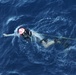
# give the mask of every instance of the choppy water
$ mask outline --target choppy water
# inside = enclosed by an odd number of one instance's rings
[[[40,33],[50,35],[63,36],[67,37],[76,38],[76,1],[74,0],[0,0],[0,37],[0,75],[76,75],[76,41],[70,41],[70,45],[68,48],[64,49],[62,46],[58,45],[54,45],[46,49],[34,42],[30,43],[22,42],[19,38],[15,38],[14,42],[14,45],[12,45],[12,41],[13,37],[8,37],[10,38],[4,37],[1,35],[4,33],[13,33],[16,27],[23,25],[28,28],[35,30]],[[48,38],[51,38],[49,35]]]

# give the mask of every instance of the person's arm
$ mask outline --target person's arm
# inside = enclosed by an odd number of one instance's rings
[[[4,32],[3,36],[6,37],[10,36],[14,36],[14,33],[10,34],[5,34]]]

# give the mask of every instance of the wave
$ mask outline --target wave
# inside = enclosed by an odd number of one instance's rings
[[[2,36],[3,33],[16,33],[17,31],[17,27],[21,25],[23,25],[23,26],[31,29],[37,31],[37,32],[42,34],[47,38],[51,39],[51,36],[49,35],[62,36],[71,38],[75,38],[76,36],[76,24],[75,19],[76,19],[74,15],[76,11],[76,6],[71,4],[71,6],[66,4],[63,0],[51,0],[47,1],[47,0],[42,1],[38,0],[39,1],[33,0],[0,0],[1,7],[2,6],[6,5],[6,7],[9,5],[11,7],[9,10],[11,9],[14,13],[17,13],[15,14],[10,14],[13,12],[9,11],[10,12],[9,16],[5,15],[7,14],[2,11],[4,11],[3,9],[1,10],[3,15],[2,15],[3,17],[1,18],[0,29],[1,30],[0,35],[1,35],[0,38],[0,62],[1,60],[0,65],[1,72],[0,74],[5,75],[17,74],[18,75],[20,74],[25,75],[35,75],[33,74],[42,75],[57,75],[57,73],[61,75],[75,75],[76,72],[75,71],[76,61],[75,63],[76,53],[76,41],[67,40],[70,44],[68,48],[64,49],[62,45],[56,45],[50,46],[50,47],[46,49],[36,42],[27,42],[23,41],[19,38],[10,37],[8,38]],[[35,17],[31,19],[33,20],[29,20],[30,18],[29,16],[33,17]],[[35,5],[32,8],[31,7],[30,9],[31,5]],[[31,10],[33,10],[29,12],[27,9]],[[20,8],[20,7],[24,7],[24,9]],[[19,10],[23,9],[21,10],[24,10],[20,12]],[[15,12],[13,9],[17,9],[16,10]],[[10,44],[13,42],[14,45]],[[27,21],[26,19],[28,19],[28,22]],[[33,69],[31,68],[32,66],[33,68]],[[26,14],[28,13],[28,15]],[[26,17],[28,16],[28,18]],[[7,12],[8,14],[8,11]],[[27,13],[26,12],[27,10]]]

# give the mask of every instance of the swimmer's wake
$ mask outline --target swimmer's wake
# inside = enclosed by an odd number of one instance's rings
[[[48,36],[55,38],[68,40],[72,40],[76,41],[76,38],[72,38],[60,36],[56,36],[44,34],[41,35]]]

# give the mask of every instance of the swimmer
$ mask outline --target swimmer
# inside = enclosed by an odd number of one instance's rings
[[[42,44],[42,46],[44,46],[45,48],[48,48],[50,46],[56,43],[59,43],[60,45],[61,41],[59,39],[54,39],[55,40],[45,39],[42,35],[32,30],[30,30],[22,27],[18,28],[18,30],[16,30],[17,31],[16,34],[14,33],[13,34],[3,34],[5,37],[8,37],[8,36],[17,36],[17,35],[22,36],[26,40],[30,39],[30,40],[32,39]],[[17,35],[16,34],[17,34]]]

